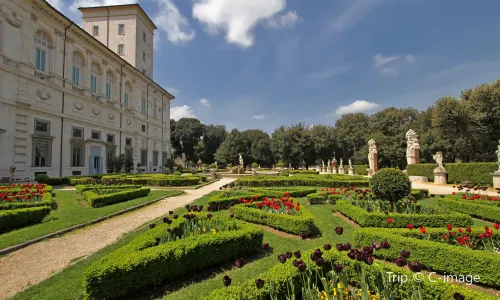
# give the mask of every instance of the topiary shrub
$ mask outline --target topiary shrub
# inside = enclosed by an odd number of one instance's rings
[[[387,200],[393,202],[397,201],[408,195],[411,191],[411,183],[408,176],[401,171],[397,169],[391,168],[386,168],[381,170],[371,177],[369,183],[371,188],[373,192],[377,198],[383,200]]]
[[[39,174],[35,176],[35,180],[39,183],[45,183],[46,181],[49,177],[47,174]]]
[[[251,165],[252,168],[258,168],[259,165],[255,162],[254,161]]]
[[[278,162],[277,164],[276,162],[276,167],[280,167],[281,168],[285,166],[284,162]]]
[[[172,174],[178,176],[182,175],[182,173],[178,171],[176,171]]]
[[[210,168],[213,168],[211,169],[215,168],[216,168],[216,167],[215,163],[211,163],[210,166]]]

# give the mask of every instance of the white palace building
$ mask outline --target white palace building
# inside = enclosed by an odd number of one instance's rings
[[[175,97],[153,80],[153,32],[157,28],[138,4],[79,8],[83,15],[82,26],[76,24],[43,0],[0,0],[0,177],[11,177],[11,168],[15,168],[14,178],[30,178],[44,173],[52,177],[106,173],[106,165],[109,159],[121,154],[133,156],[134,168],[139,162],[149,172],[163,172],[163,163],[170,152],[170,102]]]

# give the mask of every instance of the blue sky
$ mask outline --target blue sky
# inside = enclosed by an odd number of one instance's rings
[[[195,116],[205,123],[221,124],[238,129],[258,128],[270,132],[278,126],[299,123],[333,125],[340,114],[347,112],[372,112],[391,106],[425,109],[442,95],[459,95],[461,90],[500,78],[500,38],[498,38],[500,1],[492,0],[288,0],[48,0],[77,23],[81,24],[81,14],[75,8],[79,6],[121,4],[139,2],[159,28],[156,32],[154,79],[177,97],[172,103],[172,117]]]

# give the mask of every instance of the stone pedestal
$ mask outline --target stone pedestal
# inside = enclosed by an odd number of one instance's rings
[[[252,168],[251,171],[252,171],[252,175],[255,176],[257,175],[257,169],[256,168]]]
[[[493,177],[493,186],[496,190],[496,188],[500,188],[500,172],[496,172],[491,174]]]
[[[443,185],[447,184],[447,173],[445,169],[443,168],[439,168],[434,169],[434,184],[438,184]]]
[[[327,168],[327,173],[332,173],[332,168],[330,167]]]
[[[354,175],[354,169],[353,168],[349,168],[348,170],[348,174],[350,175]]]
[[[369,177],[373,176],[374,172],[373,170],[368,168],[367,170],[366,168],[367,172],[368,177]]]
[[[336,167],[334,167],[332,171],[333,174],[338,174],[338,171]]]
[[[339,174],[345,174],[345,169],[343,168],[339,168],[338,171]]]
[[[410,181],[413,182],[422,183],[426,183],[428,182],[428,178],[425,176],[409,176]]]

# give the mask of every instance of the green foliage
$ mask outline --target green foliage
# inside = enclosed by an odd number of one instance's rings
[[[258,168],[259,164],[255,162],[254,161],[251,165],[252,168]]]
[[[11,210],[23,208],[38,207],[46,206],[51,207],[53,204],[53,197],[51,192],[45,192],[47,193],[43,193],[42,200],[43,201],[28,201],[20,202],[4,203],[0,204],[0,211],[3,210]],[[52,190],[50,186],[50,191]]]
[[[460,201],[444,198],[438,199],[438,203],[442,206],[454,211],[472,216],[473,217],[493,222],[500,223],[500,207],[496,207],[491,205],[478,203],[477,201]]]
[[[292,260],[288,260],[285,264],[277,264],[265,272],[254,278],[249,279],[240,285],[232,285],[226,288],[221,288],[214,291],[208,296],[203,299],[208,300],[270,299],[271,283],[280,300],[285,299],[291,282],[293,285],[295,294],[300,294],[302,285],[301,274],[298,269],[292,264]],[[496,298],[485,293],[454,284],[438,280],[431,280],[425,275],[423,281],[418,283],[413,280],[409,280],[403,284],[397,281],[386,282],[388,288],[396,295],[396,299],[410,299],[414,294],[416,289],[420,289],[422,295],[425,295],[425,299],[437,299],[444,300],[453,299],[453,294],[457,292],[465,296],[466,300],[494,300]],[[348,277],[351,284],[360,284],[359,270],[362,269],[371,291],[376,289],[377,281],[382,280],[381,276],[388,276],[385,274],[392,273],[396,276],[406,276],[406,278],[412,278],[413,273],[404,269],[389,265],[376,262],[369,266],[364,263],[349,259],[345,252],[339,252],[335,250],[324,251],[322,257],[325,261],[323,272],[329,272],[334,264],[343,264],[343,271]],[[303,259],[308,269],[313,269],[315,275],[318,269],[310,259]],[[259,289],[255,286],[256,279],[260,279],[264,280],[264,287]],[[302,257],[309,257],[313,250],[302,252]]]
[[[319,171],[311,170],[285,170],[280,172],[280,176],[288,176],[291,174],[304,174],[315,175],[319,175]]]
[[[376,197],[383,200],[387,200],[393,202],[397,201],[401,199],[409,194],[411,190],[411,183],[409,180],[408,176],[398,169],[387,168],[379,171],[374,175],[370,179],[370,186],[372,190]]]
[[[99,189],[94,190],[90,190],[83,192],[83,196],[89,203],[93,207],[99,207],[112,204],[126,201],[149,195],[150,189],[148,188],[139,188],[137,189],[126,189],[122,191],[111,193],[98,194]]]
[[[433,173],[434,169],[439,165],[435,164],[429,164],[431,163],[427,164],[416,164],[408,165],[406,170],[407,170],[408,177],[409,176],[423,176],[427,177],[429,181],[434,181],[434,175]],[[448,166],[448,164],[445,165]]]
[[[277,164],[276,162],[276,167],[278,167],[282,168],[286,165],[282,162],[278,162]]]
[[[485,185],[492,186],[492,179],[491,174],[498,169],[497,163],[490,162],[484,163],[447,163],[445,166],[448,174],[447,183],[459,184],[464,181],[472,181],[476,185]],[[437,164],[414,164],[407,167],[408,175],[411,176],[426,176],[430,181],[434,180],[433,170],[437,167]]]
[[[428,197],[429,195],[429,190],[427,189],[411,189],[410,196],[411,196],[416,200],[420,200]]]
[[[436,272],[457,275],[466,275],[470,274],[480,276],[480,283],[494,287],[500,287],[500,256],[492,253],[488,251],[474,250],[457,245],[450,245],[438,242],[404,236],[401,233],[410,231],[379,229],[375,230],[367,228],[355,231],[355,247],[359,247],[368,245],[375,241],[377,242],[386,241],[392,246],[388,249],[381,249],[373,252],[376,257],[392,261],[398,257],[402,249],[410,249],[411,253],[410,261],[417,261]],[[413,230],[412,235],[416,235],[421,234],[419,230]]]
[[[102,182],[112,182],[115,184],[126,184],[154,186],[186,186],[197,185],[204,180],[206,180],[206,176],[199,175],[189,176],[166,175],[162,174],[144,174],[134,175],[122,174],[120,175],[107,175],[102,177]],[[85,180],[73,180],[72,178],[72,183],[78,181],[78,182],[83,181],[83,183],[76,183],[79,184],[86,184],[91,183]]]
[[[210,169],[211,167],[212,169],[216,167],[215,163],[211,163],[210,165]]]
[[[204,128],[202,123],[198,119],[194,118],[182,118],[177,121],[171,120],[171,137],[172,145],[175,150],[177,154],[184,152],[188,161],[195,161],[195,153],[198,149],[198,144],[204,132]]]
[[[273,228],[293,234],[298,235],[301,233],[313,234],[314,229],[313,215],[303,207],[300,208],[300,214],[296,215],[291,215],[276,213],[271,213],[266,211],[265,208],[260,209],[253,206],[253,204],[241,204],[233,207],[232,209],[235,217],[245,221],[269,226]]]
[[[367,186],[368,182],[366,178],[358,176],[338,175],[296,175],[291,177],[257,176],[243,178],[239,178],[236,182],[236,184],[242,186],[265,187],[305,186],[332,187],[339,187],[343,186],[347,187],[354,186]]]
[[[0,210],[0,232],[8,231],[9,230],[39,223],[49,214],[51,210],[50,206],[43,206],[14,209]]]
[[[445,214],[411,214],[391,213],[387,215],[382,212],[368,212],[364,209],[354,205],[347,200],[338,200],[336,203],[336,209],[363,227],[375,227],[398,228],[404,228],[411,224],[415,227],[425,226],[426,227],[444,227],[448,224],[455,226],[467,227],[472,225],[473,221],[471,217],[462,213],[452,212]],[[388,217],[392,217],[392,223],[388,224]]]
[[[176,171],[172,174],[175,176],[180,176],[183,174],[181,172],[177,171]]]
[[[77,193],[81,194],[86,191],[104,190],[109,189],[119,189],[123,190],[130,189],[137,189],[143,187],[139,185],[77,185],[76,184],[75,189]]]
[[[35,180],[39,183],[45,183],[45,179],[46,180],[50,177],[46,174],[39,174],[35,176]]]
[[[353,165],[354,173],[354,174],[358,175],[362,175],[366,176],[368,173],[367,174],[367,169],[369,169],[369,165],[365,164],[361,164],[363,165]]]
[[[342,195],[338,194],[330,194],[330,195],[324,192],[317,192],[319,193],[315,193],[307,195],[307,198],[308,202],[312,205],[317,204],[324,204],[326,203],[335,204],[337,200],[341,200],[342,199]]]
[[[203,268],[221,263],[233,257],[252,253],[261,248],[263,237],[263,231],[254,226],[227,219],[227,222],[236,222],[237,230],[226,231],[213,234],[209,233],[190,237],[158,245],[158,241],[168,229],[180,228],[185,221],[184,217],[178,217],[171,225],[161,224],[139,236],[123,247],[107,255],[100,260],[95,262],[84,272],[84,287],[86,295],[91,299],[99,299],[122,296],[155,284],[197,271]]]

